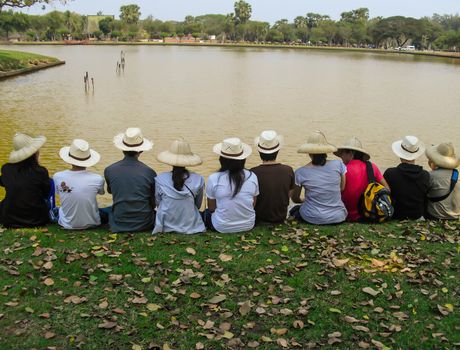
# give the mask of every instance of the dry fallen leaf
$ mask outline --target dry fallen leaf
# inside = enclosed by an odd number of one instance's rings
[[[348,263],[349,259],[350,260],[349,258],[343,259],[336,259],[334,258],[332,262],[333,262],[333,264],[337,267],[341,267]]]
[[[50,278],[46,278],[43,282],[46,286],[50,286],[54,285],[54,280]]]
[[[50,261],[46,262],[43,266],[43,268],[47,269],[48,270],[52,269],[53,267],[53,263]]]
[[[375,296],[379,294],[380,292],[373,289],[374,288],[368,287],[366,287],[362,289],[362,291],[373,296]]]
[[[147,309],[150,311],[155,312],[159,310],[160,308],[161,310],[161,306],[156,304],[150,303],[148,304],[147,305]]]
[[[104,323],[98,325],[98,328],[105,329],[111,329],[116,327],[117,325],[117,323],[116,322],[112,322],[107,321],[103,322]]]
[[[349,316],[345,316],[344,319],[347,323],[355,323],[359,322],[359,320],[353,317]]]
[[[243,316],[247,315],[250,311],[251,309],[251,305],[249,301],[245,301],[240,307],[239,309],[239,313]]]
[[[223,253],[219,255],[219,259],[224,262],[227,262],[232,260],[234,258],[230,255],[228,255]]]
[[[186,250],[186,252],[192,255],[196,255],[196,250],[190,247],[187,247]]]
[[[195,292],[192,292],[190,295],[191,298],[193,299],[197,299],[201,298],[201,295]]]
[[[44,336],[46,340],[47,339],[51,339],[55,337],[55,333],[51,332],[47,331],[49,332],[46,332]]]
[[[100,309],[105,309],[107,308],[109,304],[108,304],[107,300],[102,301],[99,305],[98,305]]]
[[[215,304],[217,304],[225,300],[226,299],[226,295],[220,294],[221,295],[217,295],[208,300],[208,303]]]
[[[144,297],[135,297],[131,302],[134,304],[146,304],[148,301],[148,299]]]
[[[271,328],[270,330],[271,334],[277,335],[282,336],[280,335],[285,335],[288,331],[288,329],[284,328],[277,329],[275,328]]]

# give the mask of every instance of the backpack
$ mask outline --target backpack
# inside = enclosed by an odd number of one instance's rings
[[[370,161],[365,161],[368,180],[368,185],[360,198],[358,208],[361,215],[365,221],[372,222],[381,222],[388,221],[393,215],[394,211],[389,190],[375,180],[374,172]]]

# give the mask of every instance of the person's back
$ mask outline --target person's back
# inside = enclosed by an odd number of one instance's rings
[[[432,170],[430,173],[430,181],[427,205],[427,213],[430,218],[439,219],[456,220],[460,220],[460,183],[458,180],[458,168],[460,165],[460,157],[456,156],[454,146],[450,143],[443,143],[431,147],[426,150],[426,155],[429,160],[429,164]]]
[[[205,231],[205,227],[199,211],[203,197],[204,183],[204,178],[200,175],[191,172],[184,182],[184,186],[181,190],[177,190],[174,186],[171,172],[166,172],[159,175],[155,181],[155,193],[156,201],[158,206],[156,216],[155,227],[152,233],[167,232],[173,232],[191,234]]]
[[[110,215],[109,220],[111,231],[116,232],[140,231],[150,229],[154,226],[154,203],[155,179],[156,175],[155,171],[134,157],[126,156],[124,159],[111,165],[105,169],[104,174],[107,184],[109,193],[113,195],[112,215]]]
[[[277,162],[278,153],[282,146],[284,139],[274,131],[270,130],[261,132],[260,137],[256,138],[255,143],[259,152],[259,156],[264,163],[250,170],[257,175],[259,186],[259,195],[257,199],[255,209],[257,222],[278,223],[282,223],[286,218],[289,204],[290,192],[294,187],[295,183],[293,169],[289,166]]]
[[[9,163],[3,165],[1,170],[0,185],[6,189],[6,196],[0,204],[0,223],[7,227],[32,227],[46,225],[49,221],[49,209],[46,201],[49,199],[51,186],[47,169],[39,164],[38,160],[39,156],[39,149],[46,143],[46,138],[42,136],[34,138],[18,132],[13,139],[13,145],[14,149],[11,153],[9,159]]]
[[[156,175],[155,171],[143,163],[138,159],[142,152],[151,150],[154,143],[142,137],[142,131],[138,128],[128,128],[125,132],[114,137],[114,145],[124,153],[124,159],[111,165],[105,169],[104,174],[107,184],[108,192],[112,194],[113,199],[113,203],[109,217],[110,228],[112,232],[134,232],[152,229],[155,221],[155,202],[154,198],[155,190],[155,179]]]

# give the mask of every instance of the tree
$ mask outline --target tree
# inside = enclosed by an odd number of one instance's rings
[[[128,24],[137,24],[141,15],[140,8],[137,4],[132,4],[128,5],[124,5],[120,7],[120,19],[124,22]]]
[[[53,0],[0,0],[0,13],[4,7],[17,8],[23,8],[30,7],[36,4],[43,4],[43,7],[45,4],[49,4],[53,2]],[[68,1],[66,0],[60,0],[61,3],[65,3]]]
[[[243,29],[242,40],[245,41],[246,25],[250,18],[252,13],[252,9],[251,5],[243,0],[239,0],[239,1],[234,3],[235,17],[235,24],[238,26],[243,26]]]
[[[114,19],[111,17],[106,17],[99,21],[98,27],[99,25],[99,29],[106,37],[113,29],[113,25]]]
[[[15,31],[22,32],[28,28],[29,24],[27,15],[20,13],[14,13],[11,9],[10,11],[2,12],[0,14],[0,29],[4,31],[8,40],[10,32]]]
[[[313,13],[307,13],[306,18],[308,28],[311,29],[318,26],[318,24],[322,21],[331,19],[330,18],[330,17],[326,15],[324,15]]]

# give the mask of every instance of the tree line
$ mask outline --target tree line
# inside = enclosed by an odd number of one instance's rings
[[[141,20],[141,8],[135,4],[121,6],[118,20],[111,16],[94,18],[69,11],[62,12],[54,11],[44,15],[29,15],[4,9],[2,5],[6,0],[0,0],[0,36],[8,39],[13,34],[19,35],[22,40],[43,41],[68,40],[80,40],[87,39],[128,41],[156,39],[163,39],[167,37],[182,37],[186,36],[204,40],[212,38],[220,42],[237,42],[320,45],[354,47],[388,48],[403,47],[410,44],[421,50],[427,49],[460,50],[460,15],[435,15],[430,17],[416,18],[400,16],[370,18],[368,8],[362,8],[343,12],[338,20],[333,20],[327,15],[312,13],[296,17],[292,20],[280,19],[272,25],[268,22],[251,20],[252,6],[244,0],[235,1],[233,12],[228,14],[208,14],[200,16],[186,16],[183,21],[163,21],[150,16]],[[92,28],[88,23],[96,19],[96,27]],[[15,0],[10,3],[22,3]]]

